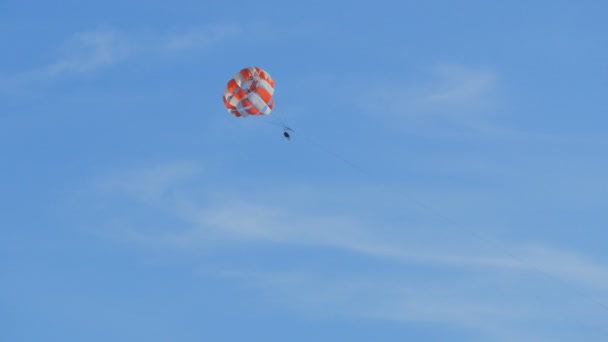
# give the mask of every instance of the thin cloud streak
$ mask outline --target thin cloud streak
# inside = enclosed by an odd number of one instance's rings
[[[54,61],[47,65],[7,76],[0,80],[0,90],[7,92],[34,84],[60,79],[67,76],[95,72],[122,63],[142,58],[148,58],[155,55],[161,56],[168,52],[177,53],[184,53],[212,47],[236,35],[240,29],[235,25],[212,25],[204,28],[187,30],[180,33],[164,34],[149,34],[139,35],[116,30],[96,30],[77,33],[67,37],[60,47],[60,56]]]
[[[348,270],[328,272],[308,265],[297,269],[268,271],[252,269],[239,270],[242,265],[217,268],[210,276],[237,279],[239,284],[268,294],[264,296],[289,310],[326,318],[341,317],[410,322],[437,323],[480,334],[484,338],[501,341],[522,340],[552,340],[553,332],[529,327],[528,321],[545,322],[559,321],[567,317],[573,325],[596,324],[582,321],[580,316],[593,321],[601,316],[601,306],[608,290],[608,267],[600,261],[594,261],[578,253],[554,249],[543,245],[518,245],[466,238],[450,240],[448,250],[430,240],[421,240],[407,233],[417,231],[416,227],[404,230],[378,223],[370,226],[356,214],[336,214],[316,211],[306,203],[323,203],[316,197],[322,195],[309,189],[302,199],[295,195],[280,203],[261,194],[229,195],[230,187],[221,187],[220,196],[208,194],[204,201],[194,199],[202,187],[211,193],[216,192],[201,177],[201,167],[189,160],[114,172],[109,178],[96,181],[96,190],[108,195],[130,200],[164,215],[162,227],[145,227],[149,220],[138,222],[127,214],[108,223],[114,226],[113,233],[99,235],[151,249],[166,249],[187,254],[231,251],[231,247],[282,246],[323,249],[330,253],[351,253],[366,258],[368,262],[389,266],[391,271],[363,269],[354,273]],[[425,226],[431,233],[441,235],[441,230]],[[602,331],[602,325],[591,325],[595,331]],[[425,271],[415,271],[421,265]]]
[[[63,43],[62,54],[53,62],[45,66],[8,76],[0,80],[0,92],[13,92],[29,86],[59,79],[68,76],[94,72],[125,60],[130,55],[132,47],[119,33],[108,31],[93,31],[79,33],[70,37]]]
[[[307,315],[326,318],[345,317],[405,322],[438,323],[478,334],[485,339],[504,341],[532,341],[551,340],[552,331],[543,331],[543,324],[538,328],[528,326],[529,321],[544,322],[554,321],[556,312],[568,319],[575,319],[580,312],[571,308],[562,312],[562,308],[567,303],[551,302],[551,297],[538,293],[534,301],[520,300],[516,297],[490,296],[478,291],[478,287],[493,286],[500,290],[500,284],[489,283],[484,277],[463,277],[442,279],[444,285],[439,285],[438,281],[417,276],[379,274],[369,275],[316,274],[304,271],[276,272],[268,273],[264,272],[231,270],[222,272],[219,276],[237,280],[239,283],[265,293],[265,297],[272,298],[277,304]],[[537,305],[539,301],[549,301],[546,306]]]
[[[203,29],[193,30],[169,36],[160,44],[162,48],[170,51],[179,52],[196,49],[208,48],[218,43],[232,39],[236,39],[238,34],[240,31],[239,27],[235,25],[216,25]]]
[[[40,73],[47,76],[58,77],[64,74],[89,72],[118,62],[126,58],[129,54],[129,43],[125,42],[120,35],[114,32],[95,31],[93,32],[87,32],[78,34],[68,40],[68,47],[64,57],[50,65]]]
[[[97,192],[104,193],[119,193],[124,195],[146,203],[159,203],[166,199],[169,193],[180,185],[201,174],[204,171],[196,164],[189,161],[181,161],[163,165],[154,165],[143,167],[137,167],[126,170],[115,171],[110,175],[94,182],[92,189]]]
[[[130,230],[125,239],[136,243],[162,245],[183,248],[197,248],[210,242],[229,243],[239,241],[257,242],[329,248],[397,262],[427,264],[444,267],[479,269],[488,269],[498,272],[522,272],[539,273],[598,291],[608,291],[608,266],[598,262],[594,262],[574,252],[567,252],[540,245],[522,246],[510,246],[492,241],[480,241],[486,250],[492,246],[495,255],[477,252],[473,242],[469,239],[451,242],[452,248],[449,252],[440,246],[428,245],[433,241],[421,242],[417,237],[385,235],[388,230],[379,224],[375,227],[366,226],[356,215],[311,214],[303,203],[289,203],[277,204],[258,198],[253,199],[229,197],[203,205],[188,198],[187,181],[196,175],[198,167],[188,161],[139,171],[131,169],[122,181],[115,174],[110,184],[120,185],[114,188],[123,196],[134,199],[144,204],[162,208],[172,216],[176,224],[187,228],[164,234],[147,235],[144,231]]]
[[[465,119],[491,107],[493,101],[492,92],[497,86],[498,77],[495,71],[489,70],[468,68],[450,64],[437,64],[432,69],[432,76],[422,81],[411,81],[407,83],[392,83],[371,85],[371,89],[365,89],[368,96],[364,98],[372,104],[382,103],[389,108],[387,112],[394,117],[413,118],[423,118],[427,119],[435,117]]]
[[[195,213],[194,223],[203,231],[211,230],[224,236],[229,239],[240,239],[308,246],[318,246],[339,249],[373,257],[385,258],[389,260],[461,268],[487,268],[497,271],[515,271],[538,272],[582,286],[604,291],[608,290],[608,266],[596,263],[574,253],[555,250],[544,246],[521,247],[495,246],[506,254],[490,256],[459,252],[448,253],[439,251],[433,246],[422,247],[415,241],[407,243],[408,240],[387,242],[372,231],[383,231],[379,228],[371,229],[358,223],[356,218],[334,217],[317,217],[313,219],[302,217],[288,208],[253,206],[244,209],[245,203],[238,204],[240,215],[235,217],[233,207],[216,208]],[[196,243],[195,236],[206,236],[195,230],[179,237],[173,236],[172,240],[190,241]]]
[[[500,123],[496,119],[506,108],[506,94],[501,91],[500,72],[494,68],[464,66],[451,63],[439,63],[431,66],[426,74],[416,76],[412,75],[394,75],[389,79],[368,79],[366,88],[352,91],[359,94],[355,109],[361,111],[367,115],[380,116],[390,122],[391,128],[413,135],[443,139],[480,137],[489,139],[516,140],[528,139],[536,135]],[[352,98],[344,101],[352,102]]]

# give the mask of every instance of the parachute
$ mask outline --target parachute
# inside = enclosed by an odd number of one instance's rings
[[[248,67],[241,70],[228,82],[224,92],[223,100],[228,112],[237,117],[246,117],[250,115],[269,115],[274,107],[274,101],[273,97],[274,89],[274,81],[268,73],[259,67]]]

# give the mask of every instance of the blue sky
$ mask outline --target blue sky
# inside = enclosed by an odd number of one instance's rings
[[[466,1],[282,2],[121,1],[48,3],[5,0],[0,5],[0,191],[0,316],[2,341],[379,341],[604,341],[608,335],[608,189],[607,182],[608,42],[607,5],[601,1]],[[269,118],[234,118],[224,109],[221,97],[226,83],[241,67],[261,66],[275,78],[275,109]],[[280,127],[268,123],[273,118],[287,122],[295,131],[290,142],[283,139]]]

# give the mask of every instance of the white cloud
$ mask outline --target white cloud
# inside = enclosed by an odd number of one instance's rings
[[[413,91],[414,94],[418,96],[418,102],[421,106],[428,105],[434,105],[443,106],[447,108],[454,106],[471,107],[477,107],[482,106],[487,103],[489,92],[496,86],[496,75],[493,71],[485,70],[470,69],[453,65],[443,64],[435,66],[434,71],[436,75],[437,79],[425,87],[420,91]]]
[[[74,73],[87,72],[119,62],[128,56],[130,47],[128,42],[116,32],[102,31],[91,31],[77,34],[69,39],[65,45],[64,54],[61,58],[44,69],[43,73],[52,76],[59,76],[69,73]]]
[[[467,68],[461,66],[446,64],[440,64],[432,68],[432,78],[428,78],[422,81],[412,81],[405,83],[390,83],[382,85],[372,85],[372,89],[367,89],[368,96],[362,97],[376,106],[380,103],[395,115],[410,117],[423,118],[432,116],[447,117],[465,117],[469,115],[476,114],[481,110],[488,109],[492,103],[492,92],[497,84],[497,74],[491,70]]]
[[[562,334],[554,332],[553,326],[563,320],[577,326],[581,311],[566,300],[556,303],[551,296],[536,291],[533,301],[520,293],[504,293],[503,289],[513,284],[489,280],[482,275],[474,277],[469,274],[453,277],[425,277],[417,273],[410,275],[406,272],[366,275],[364,271],[354,275],[345,275],[338,271],[328,274],[320,274],[307,271],[263,272],[233,271],[222,272],[222,276],[263,292],[264,297],[305,315],[327,318],[344,317],[416,323],[439,324],[443,327],[449,326],[463,331],[474,332],[482,340],[505,341],[549,341]],[[591,335],[605,329],[599,324],[594,331],[586,327]],[[490,286],[498,295],[488,296],[485,292]],[[598,318],[602,315],[595,310]],[[561,311],[564,306],[569,309]],[[530,326],[529,322],[537,323]]]
[[[391,128],[417,135],[444,138],[465,136],[470,138],[472,134],[495,138],[497,137],[509,139],[520,138],[522,133],[495,123],[495,118],[504,108],[504,94],[500,92],[499,73],[491,68],[471,67],[454,64],[444,63],[432,66],[427,73],[421,75],[413,72],[392,75],[391,79],[368,78],[361,89],[352,89],[349,93],[357,94],[355,104],[367,114],[386,121]],[[346,103],[352,103],[354,96],[349,96]]]
[[[153,233],[139,225],[130,225],[129,217],[124,217],[121,239],[153,248],[163,247],[183,251],[198,251],[220,246],[223,251],[230,251],[232,246],[286,246],[303,249],[310,247],[344,256],[350,254],[388,268],[383,271],[366,268],[353,272],[336,269],[330,272],[308,265],[298,271],[262,271],[249,269],[232,271],[221,271],[220,275],[237,278],[239,283],[253,286],[280,304],[315,315],[343,316],[414,322],[432,322],[480,332],[493,340],[540,340],[553,335],[527,327],[527,321],[556,322],[563,318],[579,324],[581,315],[594,320],[599,314],[608,291],[608,266],[598,260],[594,261],[577,252],[560,250],[542,245],[518,245],[470,235],[448,240],[443,234],[443,228],[430,226],[421,227],[378,220],[373,224],[356,208],[338,215],[318,208],[323,205],[324,190],[317,193],[309,189],[306,195],[282,187],[282,191],[290,194],[289,198],[273,198],[275,191],[266,189],[265,193],[231,195],[229,186],[220,196],[211,195],[205,202],[194,200],[192,194],[203,188],[212,193],[208,183],[196,186],[187,180],[198,175],[200,167],[188,162],[182,162],[114,174],[102,188],[163,210],[171,216],[172,227]],[[420,238],[419,230],[426,230],[435,240]],[[343,196],[362,196],[344,193]]]
[[[187,161],[181,161],[160,165],[156,165],[136,167],[131,169],[118,171],[111,175],[97,181],[94,187],[97,191],[118,193],[146,203],[157,203],[165,200],[168,193],[175,189],[181,184],[200,174],[201,169],[197,164]]]
[[[168,36],[161,44],[162,48],[172,51],[182,51],[194,49],[207,48],[224,41],[232,39],[236,41],[237,37],[236,37],[240,30],[236,25],[215,25],[202,29],[192,30]]]
[[[407,235],[395,236],[382,236],[387,230],[381,227],[369,227],[358,222],[356,216],[346,217],[322,215],[316,216],[302,215],[295,209],[287,207],[250,204],[242,200],[232,200],[226,205],[218,205],[208,208],[196,209],[187,215],[180,215],[184,222],[197,228],[168,237],[168,241],[181,241],[183,245],[191,244],[195,246],[211,234],[230,240],[242,240],[288,244],[303,246],[327,247],[376,258],[383,258],[393,261],[434,265],[444,267],[463,268],[501,272],[527,272],[532,275],[540,273],[556,280],[561,279],[572,284],[595,290],[608,290],[608,266],[587,259],[575,253],[556,250],[545,246],[517,247],[503,245],[484,239],[480,243],[494,245],[495,253],[487,254],[473,250],[463,241],[451,241],[460,247],[451,251],[442,249],[442,245],[438,242],[436,246],[428,245],[421,246],[421,241]],[[441,240],[443,236],[439,233],[436,239]],[[476,234],[473,239],[479,238]]]
[[[148,58],[155,55],[162,55],[168,51],[183,53],[187,51],[211,47],[229,39],[239,31],[238,27],[234,25],[213,25],[202,29],[187,30],[180,33],[164,34],[160,33],[148,34],[136,34],[128,32],[113,30],[96,30],[77,33],[66,38],[58,48],[59,52],[57,57],[48,64],[8,76],[0,80],[0,90],[7,92],[13,92],[17,88],[23,88],[30,85],[60,79],[67,76],[94,72],[124,62]]]
[[[111,31],[93,31],[79,33],[67,38],[62,44],[59,55],[55,60],[47,65],[0,78],[0,91],[5,92],[16,93],[30,86],[62,78],[67,76],[93,72],[110,66],[126,59],[131,52],[132,46],[122,35]]]
[[[149,237],[140,234],[141,241],[165,241],[167,245],[198,246],[211,236],[226,242],[243,241],[326,247],[376,258],[412,263],[429,264],[448,267],[482,269],[498,271],[537,272],[596,290],[608,290],[608,266],[587,259],[575,253],[556,250],[542,245],[520,246],[508,246],[475,234],[475,229],[467,227],[459,241],[451,240],[452,249],[439,242],[446,237],[441,234],[445,229],[384,222],[375,227],[365,222],[366,218],[358,214],[334,214],[315,211],[306,203],[320,203],[324,193],[310,193],[298,201],[297,191],[289,192],[293,198],[289,200],[239,194],[237,198],[226,193],[220,197],[202,204],[188,197],[188,190],[178,193],[175,189],[188,189],[188,180],[200,173],[200,167],[190,162],[179,162],[156,167],[132,170],[123,175],[114,175],[107,181],[100,182],[103,189],[118,191],[145,204],[164,206],[173,216],[177,223],[192,228]],[[435,238],[431,241],[417,231],[426,230]],[[483,244],[485,252],[475,246],[474,239],[484,239],[476,242]],[[406,230],[401,225],[408,225]]]

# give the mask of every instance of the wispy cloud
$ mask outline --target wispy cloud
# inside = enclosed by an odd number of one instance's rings
[[[218,43],[231,39],[235,40],[237,39],[237,35],[240,31],[239,27],[235,25],[213,25],[203,29],[190,30],[185,32],[174,34],[167,37],[161,44],[164,49],[177,52],[195,49],[208,48]]]
[[[471,108],[482,107],[488,103],[489,92],[496,86],[497,76],[494,71],[478,69],[470,69],[458,66],[443,64],[435,66],[434,71],[436,78],[431,84],[423,86],[421,90],[411,91],[417,99],[417,103],[421,106],[439,106],[447,108],[455,106],[465,108]]]
[[[187,30],[177,33],[170,33],[138,34],[126,31],[101,29],[76,33],[66,38],[58,47],[59,52],[57,57],[46,65],[36,67],[7,76],[0,80],[0,90],[8,91],[30,85],[60,79],[68,76],[94,72],[105,69],[122,62],[145,59],[155,55],[160,56],[168,52],[181,53],[196,51],[202,48],[209,48],[232,37],[240,31],[237,25],[211,25],[207,27]]]
[[[129,56],[132,47],[126,39],[116,32],[110,31],[92,31],[79,33],[67,38],[61,45],[59,57],[45,66],[37,67],[8,76],[0,80],[0,90],[11,91],[30,85],[58,79],[67,76],[91,72],[108,67],[125,59]]]
[[[240,200],[232,199],[228,205],[215,205],[209,208],[197,208],[193,205],[185,211],[183,206],[180,211],[175,212],[183,222],[196,227],[191,230],[165,236],[170,244],[178,241],[181,246],[195,246],[201,243],[210,235],[220,236],[228,240],[244,240],[306,246],[326,247],[376,258],[409,263],[429,264],[437,266],[495,271],[526,272],[530,274],[540,273],[554,279],[561,279],[572,284],[595,290],[608,290],[608,266],[595,262],[575,253],[556,250],[542,245],[518,246],[501,245],[496,242],[484,240],[484,243],[494,245],[495,253],[487,254],[473,250],[477,248],[463,241],[452,241],[453,244],[461,244],[460,249],[450,251],[442,249],[441,245],[421,245],[421,241],[406,235],[382,236],[388,229],[380,227],[369,227],[360,223],[356,216],[350,217],[327,215],[304,216],[291,207],[256,205]],[[239,215],[234,214],[237,207]]]
[[[162,200],[166,200],[169,193],[202,172],[201,168],[196,163],[186,161],[160,165],[155,165],[138,167],[127,170],[121,170],[103,178],[94,183],[94,190],[107,193],[118,193],[146,203],[156,203]]]
[[[305,315],[327,318],[344,317],[414,323],[437,324],[443,327],[449,326],[471,338],[470,333],[475,334],[479,340],[506,341],[553,341],[557,338],[565,340],[576,337],[581,338],[580,332],[567,337],[562,331],[556,332],[555,325],[582,328],[587,332],[586,340],[596,340],[605,330],[601,324],[594,326],[579,323],[580,316],[584,310],[565,299],[561,302],[541,291],[534,291],[534,301],[522,294],[522,287],[515,286],[513,291],[503,290],[515,284],[507,280],[493,280],[482,275],[474,276],[468,273],[454,276],[429,278],[415,272],[409,275],[406,269],[399,272],[366,274],[365,270],[353,275],[336,271],[331,274],[306,271],[263,272],[231,270],[222,272],[221,276],[262,292],[264,297]],[[594,310],[592,316],[601,317],[601,312]],[[497,293],[489,296],[488,291]]]
[[[369,78],[364,87],[353,92],[360,92],[357,103],[358,107],[371,115],[389,120],[391,127],[421,135],[446,137],[455,135],[475,133],[487,136],[511,138],[520,137],[521,133],[503,126],[496,125],[493,121],[504,104],[503,95],[500,91],[500,78],[497,70],[490,68],[465,66],[448,63],[442,63],[431,66],[426,73],[404,74],[393,75],[391,79]]]
[[[277,200],[259,193],[230,195],[230,188],[219,187],[224,191],[216,191],[206,182],[203,186],[208,192],[206,201],[196,200],[194,195],[202,186],[188,181],[200,174],[200,167],[188,161],[112,174],[109,180],[97,183],[104,191],[133,199],[145,206],[160,208],[169,215],[172,227],[154,232],[130,221],[128,217],[119,217],[120,233],[114,236],[128,242],[148,247],[160,247],[183,251],[198,251],[219,246],[228,251],[231,246],[288,246],[302,250],[308,248],[328,251],[334,255],[354,255],[381,266],[380,270],[361,269],[356,272],[322,270],[310,265],[299,270],[272,271],[235,267],[231,270],[224,269],[215,275],[236,278],[240,284],[247,284],[265,292],[280,304],[318,316],[328,315],[415,322],[432,322],[478,332],[493,340],[550,340],[553,335],[545,330],[530,328],[527,324],[530,320],[549,322],[566,316],[578,325],[581,315],[594,320],[602,311],[601,301],[594,299],[606,296],[608,289],[608,265],[599,260],[592,260],[578,252],[561,250],[541,244],[510,244],[489,239],[464,237],[440,243],[447,239],[437,227],[409,227],[379,218],[373,223],[355,210],[341,214],[320,210],[311,203],[323,203],[324,192],[308,191],[300,200],[298,190],[281,189],[290,193],[290,200]],[[431,241],[417,235],[420,230],[427,230],[435,238]]]
[[[41,73],[50,76],[59,76],[69,73],[89,72],[119,62],[128,56],[130,47],[128,42],[116,32],[104,31],[94,31],[76,34],[74,37],[69,38],[65,45],[64,54],[61,58],[44,69]]]
[[[306,198],[279,203],[275,200],[240,194],[236,197],[224,194],[221,198],[202,204],[188,197],[188,190],[177,194],[176,189],[188,189],[188,180],[200,172],[200,168],[191,162],[183,162],[163,166],[130,171],[121,177],[116,175],[101,183],[105,189],[117,189],[124,195],[145,203],[152,203],[163,206],[171,212],[177,224],[194,228],[153,236],[139,235],[143,241],[154,241],[182,247],[198,246],[211,236],[226,241],[243,241],[326,247],[388,260],[453,267],[482,268],[498,271],[515,271],[538,272],[576,284],[598,290],[608,290],[608,266],[595,262],[575,253],[561,251],[541,245],[508,246],[484,239],[485,251],[490,243],[495,253],[482,252],[473,245],[468,244],[469,238],[464,238],[460,241],[451,241],[452,245],[461,243],[461,249],[447,249],[436,240],[441,240],[441,232],[431,229],[431,234],[436,237],[435,246],[428,244],[433,241],[419,235],[397,234],[388,232],[404,231],[393,223],[383,222],[384,227],[370,227],[363,218],[355,214],[343,215],[311,211],[306,203],[318,203],[323,194],[308,194]],[[417,232],[421,227],[410,227],[407,231]],[[467,229],[467,235],[475,230]]]
[[[372,85],[372,89],[368,89],[370,96],[375,99],[374,104],[383,103],[395,115],[410,117],[429,117],[433,116],[446,117],[463,117],[467,115],[477,114],[481,110],[488,109],[492,103],[492,92],[497,85],[497,74],[493,70],[469,68],[450,64],[438,64],[431,69],[432,73],[429,77],[404,83],[390,83],[382,85]]]

